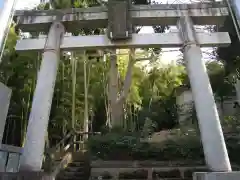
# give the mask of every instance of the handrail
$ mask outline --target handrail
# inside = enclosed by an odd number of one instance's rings
[[[68,139],[75,135],[83,135],[87,134],[94,135],[101,134],[101,132],[86,132],[74,130],[72,130],[62,139],[53,147],[47,150],[46,153],[49,153],[47,154],[55,152],[61,145],[62,144]]]
[[[94,135],[99,134],[101,134],[101,132],[88,132],[78,131],[74,129],[73,129],[62,139],[53,147],[50,148],[45,151],[45,158],[44,169],[51,172],[54,171],[53,166],[55,155],[54,155],[57,151],[57,150],[61,148],[61,145],[65,143],[69,138],[70,140],[70,142],[59,151],[62,151],[63,153],[67,152],[67,151],[72,145],[77,144],[82,144],[86,143],[82,140],[83,138],[82,136],[86,134]],[[74,140],[74,136],[77,136],[75,135],[80,135],[80,140],[81,141],[78,141]],[[73,151],[75,150],[74,148]],[[64,154],[63,156],[65,156]]]
[[[74,131],[73,130],[71,131],[62,139],[53,147],[46,151],[48,152],[45,153],[52,153],[56,151],[66,140],[70,138],[74,135]]]
[[[73,137],[74,133],[74,132],[72,129],[65,137],[58,142],[55,146],[50,148],[45,151],[45,163],[43,165],[45,171],[52,172],[54,167],[53,166],[55,159],[54,160],[55,156],[54,154],[58,151],[56,150],[60,149],[61,145],[65,143],[66,139],[67,141],[68,139]],[[70,142],[70,144],[66,145],[68,146],[63,148],[64,152],[68,150],[71,145],[72,142]]]
[[[22,150],[23,148],[15,146],[4,144],[0,144],[0,151],[11,153],[16,153],[21,154],[22,152]]]
[[[51,177],[56,177],[59,172],[63,169],[70,163],[71,163],[73,158],[72,159],[72,154],[70,153],[66,153],[59,164],[58,164],[50,174],[51,174]]]

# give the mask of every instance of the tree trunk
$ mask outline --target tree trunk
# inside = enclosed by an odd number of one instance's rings
[[[130,50],[130,56],[127,69],[127,73],[126,73],[123,87],[122,91],[119,92],[118,80],[118,69],[116,52],[112,52],[115,54],[113,55],[112,53],[110,60],[110,74],[109,93],[110,113],[111,121],[111,126],[109,127],[122,127],[123,123],[124,113],[123,106],[129,92],[131,86],[132,76],[132,72],[135,61],[134,62],[133,56],[134,50]]]
[[[124,116],[123,107],[123,102],[115,101],[115,102],[111,104],[111,115],[112,127],[123,127],[123,120]]]
[[[118,115],[116,114],[119,114],[117,109],[115,108],[119,108],[117,106],[118,86],[118,68],[117,61],[116,50],[115,50],[111,52],[110,57],[110,77],[109,82],[110,80],[109,87],[109,94],[108,92],[109,97],[110,113],[110,120],[111,118],[110,127],[111,127],[116,125],[116,121],[120,121],[118,119]]]
[[[88,133],[89,129],[89,121],[88,119],[89,117],[88,110],[89,112],[88,107],[88,86],[87,82],[88,84],[87,79],[87,59],[85,53],[84,54],[84,132],[87,133]],[[88,134],[85,134],[84,136],[84,140],[87,140],[88,138]]]
[[[239,105],[240,105],[240,81],[237,77],[236,83],[234,84],[236,92],[236,98]]]
[[[223,118],[225,114],[224,105],[224,97],[222,95],[220,98],[220,104],[222,113],[222,117],[220,118]]]

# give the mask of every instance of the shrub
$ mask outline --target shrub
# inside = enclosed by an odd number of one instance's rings
[[[204,155],[203,150],[200,139],[199,133],[193,129],[189,129],[184,131],[178,130],[174,130],[170,131],[171,136],[172,137],[158,143],[150,143],[145,141],[141,141],[140,135],[137,132],[136,134],[130,133],[109,133],[102,135],[97,135],[90,138],[88,143],[88,147],[92,155],[104,160],[147,160],[170,161],[184,161],[188,160],[189,163],[199,161],[202,163],[204,162]],[[238,155],[240,150],[240,137],[226,134],[225,139],[230,159],[232,163],[240,164],[240,156]]]
[[[133,155],[130,153],[134,151],[131,150],[134,149],[137,144],[139,144],[140,139],[138,135],[138,134],[121,133],[111,132],[104,135],[99,135],[93,136],[89,139],[88,143],[88,147],[90,151],[93,155],[98,157],[102,159],[110,159],[121,158],[121,156],[122,155],[127,157],[122,157],[123,158],[129,158]]]
[[[125,133],[106,133],[108,134],[94,136],[90,138],[88,143],[88,147],[93,156],[96,156],[101,159],[107,160],[111,159],[112,160],[144,160],[148,159],[159,160],[171,160],[173,159],[178,160],[189,159],[196,160],[203,159],[203,154],[199,138],[196,134],[195,136],[191,135],[184,135],[180,136],[178,135],[173,139],[169,139],[164,141],[160,143],[154,143],[142,142],[139,134]]]

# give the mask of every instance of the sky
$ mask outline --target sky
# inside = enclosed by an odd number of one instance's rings
[[[1,9],[3,4],[3,0],[0,0],[0,9]]]
[[[161,61],[164,63],[172,63],[176,62],[177,59],[181,58],[181,53],[177,50],[180,48],[163,48],[162,50]],[[31,9],[40,3],[40,0],[17,0],[16,9]],[[189,3],[190,0],[155,0],[156,2],[161,3],[166,3],[170,4],[175,3],[181,4],[179,3]],[[153,29],[150,27],[143,27],[140,33],[153,33]],[[212,49],[213,48],[207,49],[205,47],[204,51],[211,51]],[[203,56],[204,58],[204,60],[208,60],[208,56]],[[0,0],[0,6],[1,8],[2,1],[4,0]],[[197,1],[195,0],[194,0],[195,2]]]
[[[17,8],[19,9],[28,8],[26,9],[34,7],[35,5],[39,4],[40,0],[16,0],[18,1],[17,4]],[[166,3],[168,2],[169,4],[174,3],[186,3],[190,1],[191,0],[156,0],[154,1],[162,3]],[[0,0],[0,4],[1,6],[1,1],[2,1],[4,0]]]

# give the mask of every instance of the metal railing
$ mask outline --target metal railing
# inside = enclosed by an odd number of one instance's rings
[[[86,151],[86,141],[85,137],[90,135],[101,134],[100,132],[84,132],[80,131],[72,130],[61,140],[53,147],[45,151],[45,159],[43,165],[43,167],[44,171],[51,172],[55,170],[56,163],[55,162],[60,160],[63,159],[66,154],[70,152],[84,152],[85,149]]]

